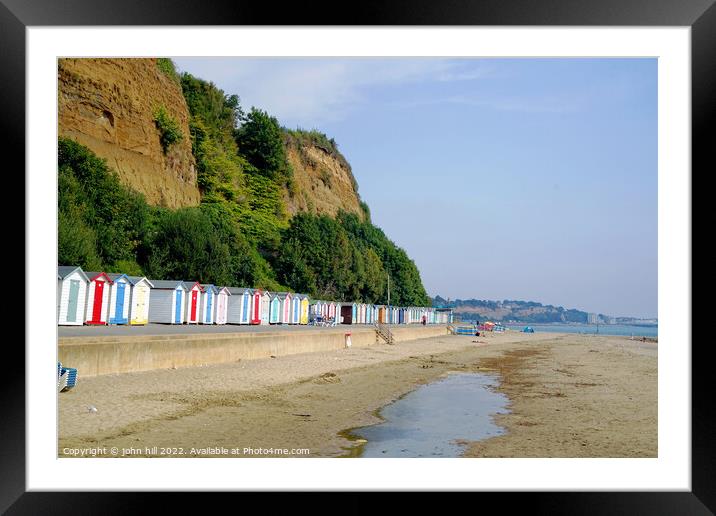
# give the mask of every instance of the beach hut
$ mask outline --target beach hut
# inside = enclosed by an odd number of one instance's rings
[[[373,305],[371,304],[366,304],[366,324],[373,324]]]
[[[185,323],[190,324],[196,324],[199,322],[201,313],[200,306],[201,308],[201,299],[203,295],[203,288],[199,282],[183,282],[187,292],[185,307]]]
[[[92,325],[106,325],[108,318],[110,293],[112,281],[106,273],[102,272],[88,272],[87,275],[90,279],[87,299],[87,303],[85,319],[85,324]]]
[[[322,317],[322,310],[323,302],[319,300],[317,300],[311,305],[312,311],[312,315],[314,319],[318,317]]]
[[[290,324],[291,320],[291,304],[293,297],[290,293],[286,292],[280,294],[281,304],[281,313],[279,318],[279,322],[283,324]]]
[[[309,298],[305,295],[301,295],[301,307],[300,324],[304,325],[308,325],[309,315]]]
[[[87,275],[80,267],[68,266],[58,266],[57,314],[58,322],[59,325],[81,325],[84,323],[88,289],[90,281]]]
[[[149,321],[149,305],[152,283],[146,277],[134,276],[128,276],[130,284],[130,294],[129,325],[146,325]]]
[[[185,312],[186,296],[187,290],[182,281],[168,280],[148,280],[151,284],[151,295],[149,298],[149,323],[182,324],[185,320]]]
[[[405,308],[398,308],[398,324],[405,324]]]
[[[218,291],[216,295],[216,301],[214,311],[214,323],[218,325],[224,325],[227,323],[228,315],[228,299],[230,298],[231,294],[227,287],[218,287]]]
[[[355,304],[351,303],[352,304],[341,304],[341,324],[353,324],[353,316]]]
[[[358,322],[357,311],[358,313],[358,304],[356,303],[352,303],[351,307],[352,317],[352,324],[357,324]]]
[[[385,324],[387,320],[386,307],[384,306],[379,306],[378,309],[378,317],[377,322]]]
[[[268,325],[270,319],[271,303],[272,297],[270,292],[264,291],[261,296],[261,325]]]
[[[214,324],[214,317],[216,302],[216,297],[218,293],[218,288],[212,284],[200,284],[203,291],[200,301],[199,322],[203,324]]]
[[[257,289],[252,292],[251,311],[251,324],[256,325],[260,325],[262,321],[263,307],[262,309],[263,292],[259,289]]]
[[[333,319],[335,320],[337,313],[337,304],[334,302],[330,302],[328,305],[328,317],[329,319]]]
[[[270,305],[269,324],[276,324],[280,322],[280,318],[282,305],[282,301],[279,294],[275,293],[270,296]]]
[[[129,323],[130,311],[131,282],[126,274],[112,273],[106,275],[113,281],[110,286],[109,305],[108,324],[125,325]]]
[[[291,302],[291,307],[290,324],[300,324],[301,306],[301,294],[295,294]]]
[[[257,308],[260,303],[260,293],[255,293],[249,288],[228,287],[227,289],[230,295],[227,301],[227,323],[232,324],[251,324],[254,314],[253,309],[254,305],[253,301],[255,297],[257,301]],[[258,318],[261,313],[256,313]]]

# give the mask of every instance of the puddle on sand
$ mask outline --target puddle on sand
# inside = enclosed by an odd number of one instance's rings
[[[340,434],[359,444],[349,451],[348,457],[380,458],[459,457],[466,447],[458,441],[476,441],[504,434],[504,429],[493,423],[492,415],[507,413],[508,398],[503,394],[493,390],[499,383],[497,376],[479,373],[456,373],[434,382],[420,387],[380,410],[377,414],[386,421],[380,424],[352,429]]]

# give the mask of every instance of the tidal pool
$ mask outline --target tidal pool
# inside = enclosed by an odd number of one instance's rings
[[[366,440],[350,455],[369,458],[405,458],[460,457],[466,446],[460,441],[477,441],[503,434],[505,430],[493,422],[493,415],[507,413],[508,398],[503,394],[493,390],[499,383],[497,376],[478,373],[455,373],[432,383],[420,387],[380,410],[379,414],[385,421],[380,424],[353,429],[343,434],[355,440]]]

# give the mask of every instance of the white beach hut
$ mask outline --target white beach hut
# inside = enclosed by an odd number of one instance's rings
[[[131,283],[127,274],[111,273],[107,273],[112,281],[110,288],[108,324],[124,325],[129,324],[130,312]]]
[[[310,303],[310,314],[312,319],[314,319],[321,316],[321,304],[322,304],[320,300],[315,300],[314,302]]]
[[[260,325],[269,325],[270,314],[271,306],[271,293],[267,291],[263,291],[261,294],[261,316]]]
[[[85,313],[89,278],[80,267],[70,266],[58,266],[57,314],[58,325],[83,325],[85,318]]]
[[[178,324],[183,324],[185,319],[185,310],[186,294],[187,290],[182,281],[166,280],[149,280],[151,284],[151,296],[149,300],[149,322],[155,323]]]
[[[270,296],[270,307],[269,324],[276,324],[280,323],[282,312],[282,297],[280,293],[275,293]]]
[[[152,283],[146,277],[132,276],[128,276],[131,290],[130,295],[130,302],[129,325],[147,325],[149,318],[149,305]]]
[[[90,280],[87,298],[87,304],[85,316],[85,324],[92,325],[106,325],[108,318],[110,293],[112,282],[111,278],[104,272],[88,272],[87,276]]]
[[[232,324],[251,324],[253,312],[253,302],[254,296],[252,290],[247,288],[227,287],[230,294],[228,299],[227,316],[227,323]],[[255,315],[260,316],[260,311]],[[260,301],[260,296],[257,297]]]
[[[280,322],[283,324],[291,324],[291,305],[293,297],[289,292],[279,294],[282,302],[281,309]]]
[[[216,296],[218,295],[218,288],[212,284],[200,284],[203,291],[201,295],[200,307],[199,322],[203,324],[215,324],[214,316],[215,314]]]
[[[200,317],[200,313],[201,299],[203,295],[203,288],[199,282],[183,282],[187,292],[185,307],[186,312],[184,317],[187,324],[198,324]]]
[[[289,324],[300,324],[301,306],[301,294],[294,294],[291,303],[290,319]]]
[[[228,287],[219,287],[216,295],[216,299],[214,311],[214,323],[218,325],[223,325],[227,323],[228,317],[228,299],[230,298],[231,294]]]

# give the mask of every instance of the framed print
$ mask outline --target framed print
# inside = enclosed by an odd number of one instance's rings
[[[0,507],[12,514],[83,510],[104,513],[141,507],[138,495],[90,491],[531,491],[520,496],[543,513],[710,513],[715,508],[707,346],[693,346],[691,290],[691,169],[713,165],[707,129],[714,111],[716,9],[709,0],[650,4],[563,1],[546,7],[519,2],[403,2],[359,6],[348,16],[316,3],[312,13],[239,2],[158,4],[0,0],[3,140],[25,169],[25,354],[11,345],[5,378]],[[478,397],[493,404],[482,436],[465,437],[455,429],[479,427],[459,400]],[[566,307],[510,300],[510,295],[541,272],[541,293]],[[559,278],[571,274],[591,305],[580,311]],[[605,269],[615,277],[608,312],[597,303]],[[450,340],[475,347],[494,345],[496,356],[481,350],[459,360]],[[602,341],[623,358],[607,367],[598,358]],[[558,355],[547,334],[554,331],[575,345]],[[406,432],[402,418],[418,408],[429,412]],[[573,211],[545,214],[552,195]],[[488,169],[513,176],[500,187],[488,180]],[[570,254],[564,235],[571,230],[581,253]],[[480,205],[487,211],[481,227],[468,215]],[[460,285],[479,281],[483,294],[459,290]],[[49,276],[59,269],[55,307]],[[55,369],[65,392],[50,391]],[[574,400],[592,388],[587,409]],[[495,446],[504,433],[523,440]],[[460,115],[479,112],[483,126]],[[644,303],[629,306],[627,290]],[[508,255],[488,258],[499,247]]]

